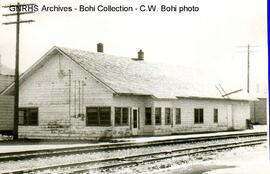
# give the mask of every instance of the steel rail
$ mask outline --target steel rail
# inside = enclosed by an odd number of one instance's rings
[[[183,156],[192,155],[200,153],[204,153],[213,151],[229,149],[239,147],[255,145],[260,144],[268,140],[265,138],[260,138],[260,139],[240,141],[229,143],[221,143],[213,145],[192,147],[190,148],[182,148],[174,150],[168,151],[155,152],[151,153],[134,155],[126,156],[115,158],[108,158],[104,159],[92,160],[80,162],[66,164],[50,166],[39,167],[32,169],[15,170],[4,172],[7,173],[27,173],[44,171],[49,170],[54,170],[58,169],[63,168],[63,169],[68,168],[69,172],[74,173],[78,173],[91,170],[102,170],[119,167],[130,166],[153,161],[158,161],[170,158]],[[93,165],[97,163],[97,166],[91,167],[84,167],[88,165]],[[161,158],[160,155],[164,155]],[[138,159],[142,157],[144,159]],[[70,168],[76,168],[71,170]],[[100,164],[105,163],[105,165]],[[111,163],[107,165],[106,163]],[[59,172],[62,173],[63,171]],[[63,172],[66,173],[67,171]]]
[[[207,136],[192,138],[185,138],[161,140],[156,141],[142,142],[136,143],[138,142],[129,142],[121,143],[107,144],[90,146],[76,147],[63,148],[51,149],[36,150],[16,152],[12,152],[0,153],[0,161],[17,160],[45,157],[58,156],[64,155],[79,154],[90,152],[105,151],[118,150],[130,148],[139,148],[144,147],[164,145],[171,144],[179,144],[195,142],[210,141],[226,139],[231,139],[236,138],[256,136],[264,136],[268,134],[265,132],[256,132],[254,133],[235,134],[212,136]]]

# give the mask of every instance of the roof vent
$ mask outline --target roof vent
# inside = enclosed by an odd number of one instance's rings
[[[144,60],[144,52],[140,49],[138,53],[138,60]]]
[[[97,46],[97,52],[103,53],[104,49],[103,48],[103,44],[102,43],[98,43]]]

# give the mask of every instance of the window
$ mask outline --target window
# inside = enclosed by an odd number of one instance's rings
[[[155,124],[157,125],[161,125],[161,108],[155,108]]]
[[[38,124],[38,108],[19,108],[19,125],[30,126],[37,126]]]
[[[195,124],[199,123],[203,123],[204,122],[203,117],[203,109],[201,108],[195,108],[194,111],[194,122]]]
[[[218,109],[214,109],[214,123],[218,123]]]
[[[115,125],[118,126],[128,125],[128,108],[124,108],[116,107],[115,110]]]
[[[171,123],[171,109],[169,108],[165,108],[165,125],[170,125]]]
[[[152,123],[152,119],[151,116],[152,118],[151,108],[145,108],[145,125],[151,125]]]
[[[89,126],[110,126],[111,122],[111,108],[109,107],[87,107],[87,114],[86,125]]]
[[[181,108],[176,108],[176,114],[175,112],[176,116],[176,124],[181,124]]]
[[[123,125],[128,125],[128,122],[129,112],[128,108],[122,108],[122,125],[125,124]]]
[[[121,122],[122,112],[121,108],[115,108],[115,124],[116,126],[121,125]]]

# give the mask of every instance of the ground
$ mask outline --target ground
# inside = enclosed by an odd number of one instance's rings
[[[173,174],[255,174],[253,173],[260,174],[269,174],[270,172],[269,152],[267,148],[267,141],[266,143],[252,147],[245,147],[234,149],[229,151],[221,152],[217,154],[213,157],[213,156],[208,158],[212,159],[207,161],[203,160],[195,160],[188,163],[182,166],[158,171],[153,173],[158,174],[162,173]],[[206,158],[204,155],[204,159]]]
[[[129,168],[122,168],[122,169],[105,173],[130,173],[135,174],[133,173],[168,174],[237,174],[270,174],[269,156],[268,158],[269,151],[268,148],[269,141],[262,144],[250,147],[245,147],[219,152],[211,152],[203,155],[189,156],[169,159],[162,161],[137,166],[135,169]],[[17,141],[0,141],[0,153],[16,151],[46,149],[71,147],[94,146],[98,144],[107,144],[111,142],[93,142],[85,141],[41,140],[19,140]],[[267,126],[255,126],[253,130],[238,131],[230,132],[223,132],[204,134],[181,135],[173,136],[144,137],[135,137],[115,140],[121,141],[125,140],[129,142],[148,142],[158,140],[197,137],[208,135],[217,135],[230,134],[243,132],[256,132],[267,131]],[[0,137],[0,139],[6,140],[11,138],[9,137]],[[14,167],[13,162],[10,166]],[[74,161],[74,158],[70,159]]]

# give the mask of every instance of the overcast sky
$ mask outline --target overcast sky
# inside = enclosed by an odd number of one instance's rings
[[[236,46],[246,46],[247,44],[259,46],[251,49],[258,51],[251,54],[250,58],[251,68],[251,84],[253,92],[264,92],[267,88],[267,17],[267,0],[196,0],[176,1],[170,0],[156,1],[151,1],[147,0],[143,1],[129,2],[122,0],[107,1],[103,0],[67,0],[63,1],[59,0],[42,0],[32,1],[28,0],[27,2],[36,2],[39,6],[46,5],[52,5],[71,6],[76,7],[81,4],[86,5],[108,5],[113,2],[113,5],[137,6],[142,5],[162,5],[160,4],[183,6],[198,6],[200,10],[195,13],[138,13],[140,12],[128,13],[76,12],[40,12],[29,15],[24,15],[22,19],[35,19],[35,23],[21,25],[21,45],[20,70],[22,73],[54,45],[87,50],[95,52],[97,43],[100,42],[104,43],[104,49],[105,53],[122,56],[131,57],[136,57],[139,49],[143,49],[146,61],[173,64],[178,64],[182,66],[203,69],[222,83],[226,81],[235,86],[246,89],[247,57],[247,48],[239,48]],[[0,25],[0,53],[2,56],[2,63],[13,68],[15,59],[15,26],[10,26]],[[0,7],[0,22],[12,21],[16,19],[12,17],[2,17],[3,13],[9,12]],[[10,4],[17,1],[9,0],[1,0],[0,5]]]

